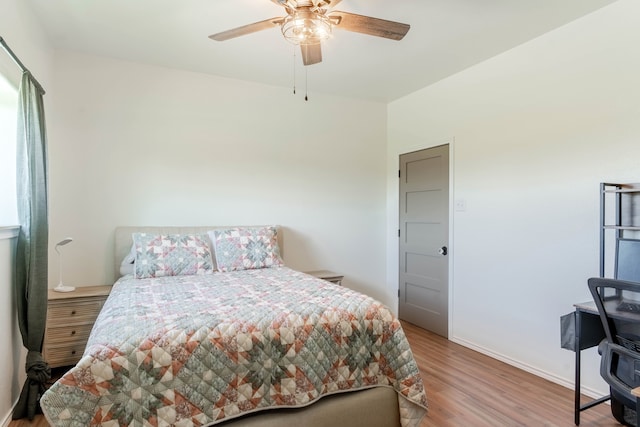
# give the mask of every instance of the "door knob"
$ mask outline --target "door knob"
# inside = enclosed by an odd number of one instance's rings
[[[447,248],[446,246],[442,246],[442,247],[438,249],[438,254],[443,255],[441,256],[446,256],[448,252]]]

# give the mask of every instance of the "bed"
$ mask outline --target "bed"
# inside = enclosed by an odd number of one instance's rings
[[[117,270],[126,274],[117,280],[95,323],[82,359],[45,392],[40,402],[46,418],[52,426],[115,425],[204,425],[264,427],[290,425],[315,427],[341,425],[371,427],[418,426],[428,407],[419,371],[399,321],[382,304],[365,295],[285,267],[282,262],[282,233],[275,227],[119,227],[115,234]],[[168,261],[164,257],[178,246],[182,252]]]

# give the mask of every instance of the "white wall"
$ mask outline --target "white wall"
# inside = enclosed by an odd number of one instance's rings
[[[60,52],[56,53],[55,82],[57,97],[50,117],[49,136],[52,243],[70,235],[75,242],[64,247],[63,282],[80,287],[113,282],[113,232],[117,225],[227,225],[278,224],[284,227],[284,255],[286,264],[299,270],[327,268],[345,274],[345,285],[365,292],[389,304],[395,304],[394,292],[385,288],[386,104],[317,95],[309,87],[309,102],[286,89],[103,58]],[[52,251],[51,287],[57,282],[56,254]]]
[[[398,153],[454,137],[453,199],[466,201],[466,212],[452,211],[453,240],[451,244],[453,321],[450,326],[451,338],[568,385],[573,381],[573,353],[559,348],[559,316],[572,310],[572,303],[591,300],[585,279],[598,275],[599,182],[640,182],[640,59],[637,48],[640,44],[640,2],[623,0],[389,105],[388,126],[388,237],[397,229],[397,173]],[[607,389],[599,378],[597,353],[593,349],[584,353],[583,384],[593,393],[605,393]],[[387,258],[389,287],[397,283],[397,239],[389,239]]]
[[[0,425],[6,425],[10,421],[13,405],[17,400],[26,376],[24,370],[26,352],[23,348],[17,325],[13,287],[15,247],[15,239],[6,237],[12,235],[6,230],[0,230],[0,313],[2,317],[0,324],[0,348],[4,349],[0,354],[0,369],[6,374],[0,384]],[[0,15],[0,35],[48,92],[45,98],[45,109],[50,110],[51,93],[49,89],[51,53],[37,23],[24,3],[19,0],[3,0]],[[5,76],[15,84],[19,83],[20,73],[16,65],[7,59],[8,55],[0,48],[0,68]]]
[[[0,354],[0,370],[6,374],[0,384],[0,425],[5,425],[10,419],[13,405],[17,399],[26,378],[24,366],[26,351],[23,347],[17,321],[15,306],[15,293],[13,288],[14,280],[14,270],[17,229],[11,229],[0,227],[0,346],[4,349]]]

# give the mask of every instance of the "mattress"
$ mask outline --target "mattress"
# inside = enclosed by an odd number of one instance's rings
[[[377,387],[393,388],[397,395],[402,426],[417,426],[427,409],[426,396],[418,368],[400,323],[384,305],[365,295],[284,267],[277,267],[201,275],[138,279],[128,276],[117,281],[94,326],[82,359],[44,394],[40,403],[47,420],[54,426],[102,425],[213,425],[248,414],[276,408],[299,408],[312,404],[325,396]]]

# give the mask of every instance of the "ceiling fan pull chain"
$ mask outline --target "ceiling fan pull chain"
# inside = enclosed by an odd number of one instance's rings
[[[308,67],[305,67],[305,101],[308,101]]]
[[[293,54],[293,93],[295,96],[296,92],[296,48],[294,45]]]

